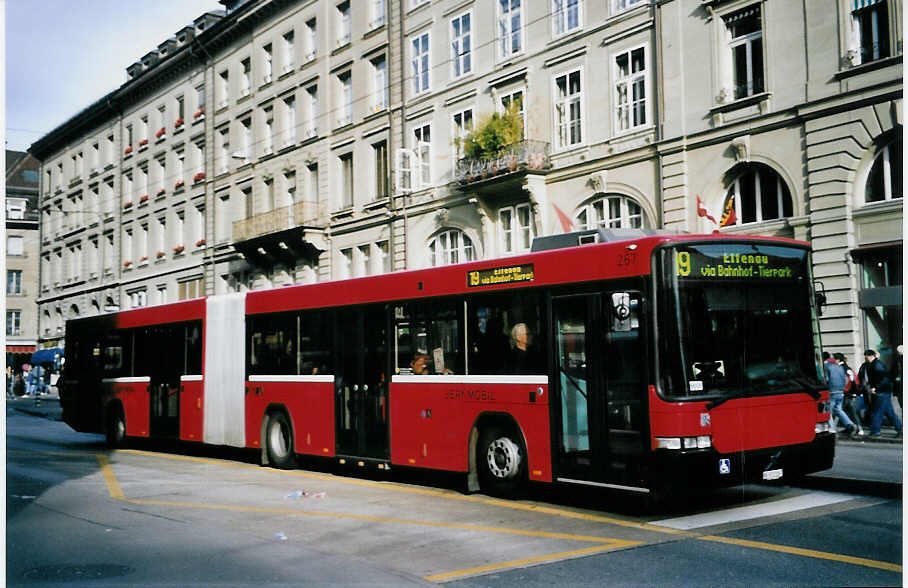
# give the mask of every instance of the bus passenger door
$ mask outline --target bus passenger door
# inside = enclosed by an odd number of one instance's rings
[[[359,309],[342,309],[337,312],[336,341],[337,358],[335,371],[336,449],[339,455],[385,459],[388,455],[388,390],[386,374],[387,364],[387,318],[383,305]]]
[[[602,478],[607,449],[602,431],[603,398],[599,364],[594,360],[601,355],[595,351],[599,345],[599,338],[594,336],[596,320],[601,313],[600,295],[593,294],[552,298],[556,358],[555,363],[556,372],[554,381],[558,391],[560,419],[556,425],[558,440],[558,479],[594,481]]]

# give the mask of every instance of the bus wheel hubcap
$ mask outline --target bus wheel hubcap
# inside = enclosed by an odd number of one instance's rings
[[[270,445],[275,455],[281,457],[287,453],[288,449],[288,443],[283,428],[280,423],[273,423],[271,426]]]
[[[494,477],[501,479],[505,479],[515,477],[518,471],[520,463],[520,454],[518,445],[505,436],[492,442],[489,446],[487,454],[487,463],[489,470]]]

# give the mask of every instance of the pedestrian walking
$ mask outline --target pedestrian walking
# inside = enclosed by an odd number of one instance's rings
[[[881,427],[884,418],[889,418],[896,430],[896,437],[902,437],[902,424],[895,412],[892,405],[892,383],[889,371],[873,349],[868,349],[864,352],[867,377],[872,399],[871,412],[871,436],[881,436]]]
[[[840,366],[844,368],[846,376],[845,390],[843,407],[845,412],[856,427],[856,435],[860,436],[864,436],[860,413],[857,406],[860,395],[855,373],[847,363],[845,355],[841,353],[835,353],[833,356]]]
[[[831,414],[834,421],[833,426],[836,431],[839,424],[845,425],[845,435],[851,435],[856,431],[856,427],[843,409],[844,396],[847,379],[847,374],[844,366],[840,365],[834,357],[830,357],[824,364],[824,371],[828,385],[830,396]]]

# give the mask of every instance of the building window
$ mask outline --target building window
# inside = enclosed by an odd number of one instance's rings
[[[761,9],[759,3],[729,15],[725,17],[731,55],[731,71],[734,90],[734,98],[739,99],[764,92],[764,75]]]
[[[371,244],[367,244],[357,247],[356,256],[356,265],[355,276],[366,276],[372,274]]]
[[[274,137],[274,118],[273,107],[269,106],[263,109],[264,129],[264,138],[263,153],[266,155],[272,154],[274,145],[273,141]]]
[[[886,0],[853,0],[853,9],[852,13],[854,40],[860,59],[859,63],[866,63],[888,57],[890,54],[888,9]]]
[[[552,12],[553,32],[554,36],[559,36],[577,30],[581,27],[581,0],[552,0]]]
[[[413,94],[416,95],[429,90],[430,84],[429,39],[429,32],[425,32],[411,39],[411,69]]]
[[[288,73],[294,68],[295,60],[295,47],[294,31],[291,30],[282,36],[283,42],[283,54],[284,60],[283,73]]]
[[[347,279],[353,276],[353,248],[346,248],[341,250],[340,269],[340,279]]]
[[[373,111],[376,112],[386,109],[388,105],[387,63],[384,54],[371,60],[370,62],[372,70],[373,86],[372,92],[373,102]]]
[[[647,1],[648,0],[613,0],[614,4],[614,11],[615,13],[623,11]]]
[[[226,173],[229,169],[230,157],[229,128],[225,127],[219,131],[218,135],[219,139],[219,159],[220,163],[218,173]],[[180,176],[179,179],[183,179]]]
[[[555,110],[556,136],[556,148],[562,149],[582,143],[582,110],[581,106],[582,92],[581,86],[582,82],[581,71],[578,69],[555,78]]]
[[[377,143],[373,144],[373,152],[375,167],[374,166],[375,182],[375,200],[387,198],[389,194],[388,155],[387,146],[387,142],[383,140]]]
[[[744,166],[733,175],[734,179],[730,184],[722,209],[721,227],[761,222],[793,216],[791,196],[787,185],[775,171],[763,164],[749,164]]]
[[[204,112],[205,104],[206,100],[205,91],[205,85],[201,85],[195,88],[196,96],[197,112]]]
[[[284,117],[285,137],[284,146],[292,145],[296,140],[296,111],[295,96],[289,96],[283,100],[284,108]]]
[[[315,203],[319,201],[319,172],[317,162],[307,165],[308,185],[306,197],[307,201]]]
[[[242,145],[243,149],[242,154],[244,162],[248,162],[250,158],[250,152],[253,141],[252,140],[252,131],[251,118],[247,118],[241,121],[243,141]]]
[[[273,78],[273,55],[272,44],[269,43],[263,46],[262,54],[263,74],[262,83],[267,84],[271,82]]]
[[[245,96],[249,95],[251,88],[251,63],[250,58],[247,57],[241,61],[241,67],[242,71],[241,80],[241,96]]]
[[[473,116],[472,109],[466,109],[462,111],[454,113],[452,117],[453,127],[453,135],[454,139],[453,143],[455,151],[455,160],[459,159],[463,156],[462,141],[473,129]]]
[[[391,258],[389,248],[389,241],[381,241],[376,244],[376,265],[380,273],[389,273],[391,270]]]
[[[315,18],[306,21],[306,40],[307,42],[306,53],[304,61],[307,62],[314,60],[317,56],[318,42],[316,20]]]
[[[21,335],[21,310],[8,310],[6,314],[6,336],[17,336]]]
[[[423,188],[430,186],[432,182],[431,163],[431,125],[427,125],[415,127],[413,137],[414,147],[418,169],[419,186]]]
[[[339,95],[340,103],[338,108],[340,115],[337,121],[337,126],[344,126],[352,123],[353,115],[352,80],[352,76],[350,71],[339,73],[337,79],[340,87],[340,91]]]
[[[337,5],[338,19],[337,46],[341,47],[351,42],[350,3],[348,0]]]
[[[168,300],[168,295],[167,297],[168,290],[166,285],[162,285],[157,287],[156,291],[157,295],[157,305],[166,304]]]
[[[177,120],[182,120],[185,116],[185,110],[184,97],[181,95],[176,97],[177,107]]]
[[[225,107],[228,105],[229,95],[229,70],[225,70],[219,73],[219,82],[218,91],[221,97],[218,103],[218,107]]]
[[[385,0],[372,0],[371,4],[372,6],[372,20],[369,25],[370,30],[375,29],[384,25],[386,18],[385,13],[386,9]]]
[[[505,59],[523,51],[523,40],[522,5],[521,0],[498,0],[498,32],[499,58]]]
[[[24,255],[24,237],[20,236],[7,236],[7,255]]]
[[[894,140],[880,148],[875,157],[868,176],[865,188],[865,202],[869,203],[901,199],[903,195],[903,177],[902,173],[903,165],[902,139],[899,135]]]
[[[574,216],[578,230],[584,230],[600,228],[647,228],[648,224],[640,205],[628,197],[617,195],[597,197],[580,208]]]
[[[199,277],[199,278],[192,280],[181,282],[178,285],[178,292],[179,300],[183,300],[192,299],[204,296],[205,292],[204,283],[204,277]]]
[[[520,117],[522,122],[521,138],[526,138],[526,118],[524,92],[523,88],[500,94],[499,101],[499,107],[500,111],[507,111],[513,105]]]
[[[22,270],[8,270],[7,275],[7,295],[22,295]]]
[[[615,59],[616,96],[615,97],[616,111],[615,126],[619,132],[641,127],[647,125],[647,104],[646,100],[647,86],[647,77],[645,49],[641,47],[619,54]]]
[[[451,22],[451,43],[452,55],[453,77],[456,78],[471,73],[472,69],[471,58],[472,43],[471,42],[471,26],[472,12],[467,12],[455,18]]]
[[[430,240],[429,245],[430,261],[433,266],[439,266],[466,262],[474,260],[474,248],[471,240],[463,231],[456,229],[450,229],[440,233]]]
[[[341,209],[353,208],[354,188],[353,163],[353,152],[344,154],[339,157],[341,166],[341,177],[342,181],[341,188]]]
[[[499,212],[500,243],[502,254],[512,254],[530,251],[534,234],[534,226],[530,204],[519,204],[519,205],[501,208]]]
[[[306,92],[308,97],[308,119],[306,131],[306,138],[312,137],[318,135],[318,89],[317,85],[312,85],[306,88]]]

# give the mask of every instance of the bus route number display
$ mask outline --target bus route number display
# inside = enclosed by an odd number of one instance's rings
[[[761,251],[744,252],[711,248],[708,252],[696,250],[688,251],[678,251],[676,258],[676,275],[681,278],[717,280],[736,279],[767,281],[797,279],[801,274],[802,260],[796,257],[786,257],[774,255]]]
[[[518,265],[469,271],[467,275],[467,286],[471,288],[489,286],[503,284],[532,281],[535,279],[534,266],[533,264]]]

